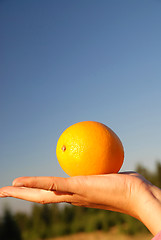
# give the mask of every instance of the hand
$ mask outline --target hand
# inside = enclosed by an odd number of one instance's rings
[[[13,186],[4,187],[0,189],[0,197],[13,197],[25,200],[44,204],[47,203],[53,203],[66,202],[74,205],[108,210],[120,212],[131,215],[144,223],[154,235],[161,230],[161,190],[153,185],[136,172],[126,172],[125,173],[101,175],[81,176],[65,178],[57,177],[24,177],[18,178],[13,181]]]

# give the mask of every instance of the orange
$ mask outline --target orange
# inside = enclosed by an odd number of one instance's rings
[[[122,143],[118,137],[110,128],[103,124],[98,122],[92,121],[84,121],[75,124],[66,129],[62,134],[59,139],[57,143],[56,152],[57,157],[61,167],[69,176],[86,175],[104,174],[111,173],[117,173],[120,169],[123,163],[124,157],[124,151]]]

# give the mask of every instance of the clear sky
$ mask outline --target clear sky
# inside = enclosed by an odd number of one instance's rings
[[[161,161],[161,2],[157,0],[137,0],[133,1],[125,0],[67,0],[46,1],[40,0],[29,0],[25,1],[19,0],[0,0],[0,7],[0,147],[0,186],[10,185],[13,179],[20,176],[46,175],[61,176],[67,176],[60,167],[57,161],[55,152],[57,140],[64,129],[78,121],[91,120],[102,122],[114,130],[122,140],[125,150],[125,160],[122,170],[134,170],[138,162],[150,169],[154,169],[156,159]],[[11,199],[0,199],[0,211],[7,202],[14,210],[28,208],[30,204],[23,201]]]

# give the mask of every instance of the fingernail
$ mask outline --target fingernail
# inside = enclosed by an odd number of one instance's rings
[[[7,194],[9,193],[4,192],[0,192],[0,196],[1,198],[6,197],[10,196]]]
[[[12,185],[18,187],[23,187],[25,185],[23,183],[17,182],[18,183],[14,182],[13,183]]]
[[[20,187],[24,186],[24,184],[18,181],[17,180],[18,179],[13,180],[12,185],[13,186]]]

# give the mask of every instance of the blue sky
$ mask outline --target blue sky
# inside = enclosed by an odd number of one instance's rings
[[[0,113],[1,117],[0,126],[1,130],[0,139],[0,182],[1,186],[10,185],[13,179],[20,176],[44,175],[65,176],[56,159],[55,150],[57,141],[63,130],[74,123],[86,120],[93,120],[101,122],[112,128],[118,135],[122,141],[125,149],[125,160],[122,170],[134,170],[138,162],[150,169],[154,169],[156,160],[161,160],[161,29],[161,3],[157,0],[152,1],[148,0],[137,1],[121,0],[87,0],[75,0],[46,1],[40,0],[16,1],[0,1],[0,32],[1,38],[0,43]],[[30,208],[30,204],[23,201],[1,199],[0,210],[7,202],[12,208],[16,209]]]

